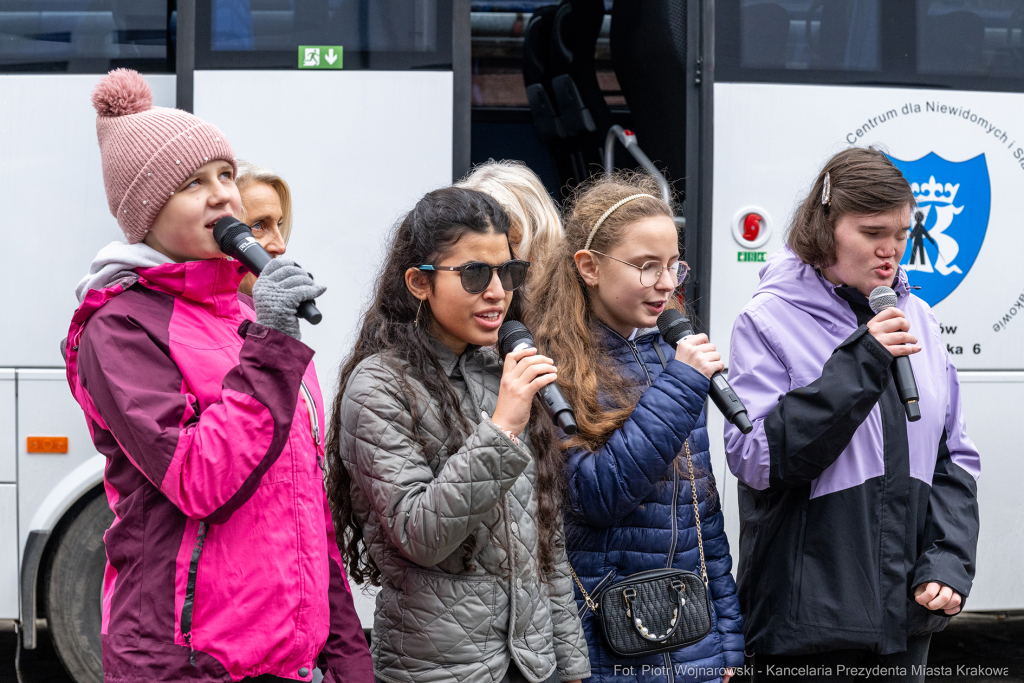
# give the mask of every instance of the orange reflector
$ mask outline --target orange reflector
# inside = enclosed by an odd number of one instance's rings
[[[58,436],[29,436],[27,439],[27,453],[68,453],[68,437]]]

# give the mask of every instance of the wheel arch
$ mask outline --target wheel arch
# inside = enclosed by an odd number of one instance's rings
[[[81,464],[62,479],[49,493],[34,514],[27,528],[26,541],[21,560],[20,591],[20,612],[22,627],[22,646],[26,649],[34,649],[37,645],[36,619],[40,612],[41,582],[45,580],[53,554],[63,531],[87,504],[104,492],[102,486],[106,459],[103,455],[97,454]]]

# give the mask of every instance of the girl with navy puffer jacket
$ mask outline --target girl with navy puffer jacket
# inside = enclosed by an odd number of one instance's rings
[[[565,238],[551,257],[536,289],[531,326],[541,347],[559,363],[558,383],[575,410],[578,434],[565,440],[567,481],[566,528],[568,557],[582,586],[590,596],[630,575],[651,569],[676,568],[701,574],[700,531],[712,605],[712,631],[698,643],[667,653],[634,658],[619,658],[606,647],[599,622],[576,585],[576,597],[590,649],[592,681],[684,682],[727,681],[744,662],[742,624],[728,543],[711,466],[704,410],[710,376],[724,367],[720,356],[705,335],[690,336],[673,349],[654,328],[660,312],[678,305],[676,296],[688,269],[679,258],[678,235],[670,206],[658,197],[658,185],[647,175],[630,175],[597,180],[582,188],[568,211]],[[688,442],[696,483],[700,528],[695,517],[684,442]]]

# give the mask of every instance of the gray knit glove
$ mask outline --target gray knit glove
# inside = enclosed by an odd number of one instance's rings
[[[256,313],[256,322],[300,340],[301,336],[297,313],[298,306],[301,302],[319,297],[326,291],[326,287],[315,283],[310,275],[294,262],[283,258],[276,258],[265,267],[253,286],[253,296]]]

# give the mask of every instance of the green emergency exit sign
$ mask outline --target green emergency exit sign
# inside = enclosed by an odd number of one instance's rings
[[[738,262],[766,262],[766,252],[754,251],[740,251],[738,254]]]
[[[298,68],[303,69],[342,69],[342,46],[298,46]]]

